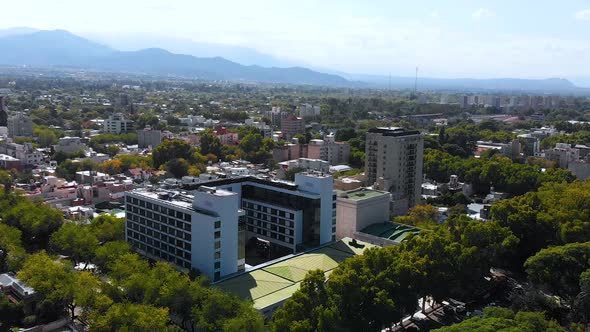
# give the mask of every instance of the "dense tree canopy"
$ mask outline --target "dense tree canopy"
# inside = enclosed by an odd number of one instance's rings
[[[454,325],[433,330],[437,332],[514,332],[518,331],[537,332],[563,332],[568,331],[556,322],[546,320],[542,313],[532,312],[519,312],[515,314],[509,309],[489,307],[484,310],[483,317],[475,317]]]
[[[575,178],[568,170],[558,169],[549,169],[543,172],[539,166],[514,163],[509,158],[498,156],[490,158],[478,158],[462,159],[439,150],[426,149],[424,157],[424,172],[427,178],[443,183],[448,182],[451,175],[458,175],[460,180],[472,185],[475,193],[488,193],[492,185],[496,191],[504,192],[514,195],[521,195],[535,190],[543,184],[549,182],[572,182]]]

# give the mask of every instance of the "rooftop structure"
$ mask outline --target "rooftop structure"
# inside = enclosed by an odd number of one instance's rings
[[[374,223],[381,223],[390,219],[390,204],[391,196],[389,192],[373,190],[365,188],[345,192],[337,191],[336,212],[337,221],[336,224],[336,235],[337,239],[347,237],[354,237],[356,232]]]
[[[274,311],[284,303],[300,287],[300,283],[309,270],[322,269],[327,277],[341,262],[355,255],[362,254],[364,250],[374,246],[358,241],[355,246],[350,238],[345,238],[332,244],[307,252],[272,262],[257,269],[248,272],[219,282],[214,286],[226,291],[230,292],[245,300],[250,300],[254,302],[254,307],[260,311],[265,317],[270,317]]]
[[[415,227],[403,224],[400,224],[392,222],[381,223],[373,224],[361,230],[355,234],[355,238],[376,245],[383,247],[393,245],[398,245],[403,241],[411,234],[418,234],[421,230]]]

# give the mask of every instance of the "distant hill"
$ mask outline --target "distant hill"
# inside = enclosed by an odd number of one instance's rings
[[[0,38],[0,47],[3,51],[0,54],[0,64],[17,65],[47,66],[60,65],[66,65],[76,63],[80,57],[92,57],[107,56],[115,53],[115,50],[103,45],[98,44],[70,33],[64,30],[56,30],[52,31],[39,31],[28,34],[11,35],[6,37]]]
[[[122,52],[75,35],[63,30],[40,31],[29,34],[13,35],[0,38],[0,64],[9,65],[54,66],[63,66],[124,72],[182,76],[202,79],[217,80],[249,81],[300,84],[343,86],[351,84],[347,80],[337,75],[325,74],[299,67],[285,68],[266,68],[258,66],[245,66],[219,57],[205,58],[200,58],[189,55],[175,54],[162,49],[147,49],[131,52]]]
[[[106,37],[100,34],[88,34],[88,39],[100,41],[110,46],[122,51],[134,51],[149,48],[161,48],[177,54],[184,54],[207,58],[216,57],[222,57],[228,60],[244,65],[257,65],[263,67],[291,67],[300,65],[302,63],[264,53],[252,48],[235,45],[203,42],[197,42],[187,39],[168,37],[137,35],[133,34],[116,36],[110,35]],[[322,70],[316,70],[320,72],[326,72]]]
[[[526,92],[547,93],[563,93],[590,94],[590,89],[578,87],[568,80],[559,78],[539,79],[493,78],[495,79],[480,79],[464,78],[458,79],[436,78],[429,78],[419,77],[417,85],[419,90],[437,90],[485,92],[491,92],[496,91],[522,93]],[[414,87],[415,77],[393,77],[373,75],[354,75],[342,74],[342,76],[350,80],[362,81],[374,86],[384,88],[390,87],[397,89],[410,89]]]

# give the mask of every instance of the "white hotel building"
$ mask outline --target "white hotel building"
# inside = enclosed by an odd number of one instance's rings
[[[255,177],[242,177],[210,181],[186,187],[184,193],[137,191],[126,193],[126,240],[141,253],[151,258],[169,261],[184,269],[196,268],[213,280],[244,270],[245,264],[245,243],[247,239],[256,238],[268,241],[272,247],[290,253],[296,253],[334,241],[336,229],[336,198],[333,188],[332,176],[319,173],[298,173],[293,182],[263,180]]]

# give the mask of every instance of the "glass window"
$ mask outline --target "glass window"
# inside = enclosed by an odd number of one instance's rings
[[[221,255],[222,254],[218,251],[214,253],[214,259],[220,259]]]
[[[216,229],[221,227],[221,221],[215,221],[214,227],[216,228]]]
[[[220,238],[221,234],[221,233],[220,231],[216,231],[214,234],[214,238],[216,239]]]

